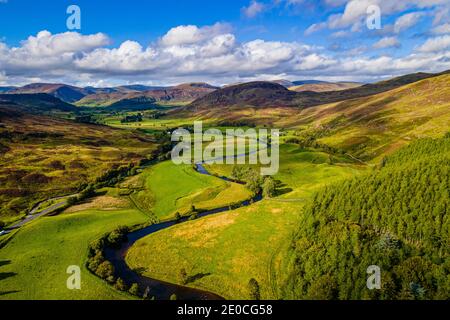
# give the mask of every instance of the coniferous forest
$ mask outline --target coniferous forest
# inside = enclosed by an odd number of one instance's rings
[[[291,272],[284,290],[284,297],[293,299],[450,299],[450,222],[449,218],[450,204],[450,133],[440,139],[420,139],[385,159],[370,173],[360,177],[333,185],[317,193],[302,218],[291,246]],[[369,290],[366,285],[367,268],[372,265],[381,267],[381,290]]]

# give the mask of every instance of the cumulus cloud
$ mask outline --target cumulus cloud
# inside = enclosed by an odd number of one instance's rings
[[[138,82],[163,84],[190,81],[206,81],[218,84],[241,81],[263,79],[284,75],[291,79],[323,76],[352,78],[356,80],[366,80],[388,75],[396,75],[420,70],[432,72],[450,69],[450,50],[445,50],[450,44],[450,35],[431,39],[411,54],[400,58],[372,56],[367,58],[363,49],[350,54],[332,54],[323,48],[307,45],[297,42],[269,41],[258,39],[246,42],[239,42],[229,28],[223,25],[204,26],[181,26],[171,29],[157,41],[146,46],[130,39],[114,47],[110,47],[110,40],[105,34],[84,35],[74,32],[55,34],[44,31],[28,38],[17,47],[10,47],[0,41],[0,81],[9,84],[37,81],[57,81],[78,84],[94,84]],[[392,37],[381,39],[375,46],[379,48],[395,47],[399,45],[398,40]],[[346,52],[353,52],[350,47]]]
[[[252,0],[248,7],[246,7],[242,8],[242,12],[245,16],[249,18],[253,18],[257,16],[266,10],[266,5],[256,0]]]
[[[418,48],[418,51],[423,52],[434,52],[445,51],[449,49],[450,47],[450,35],[444,35],[446,36],[442,36],[429,39],[422,45]]]
[[[202,41],[214,36],[230,32],[232,28],[227,24],[217,23],[216,25],[199,28],[195,25],[179,26],[171,29],[167,34],[162,37],[161,42],[163,45],[168,46],[192,44]]]
[[[375,0],[359,0],[337,1],[331,0],[325,2],[331,5],[335,4],[345,4],[345,7],[342,13],[337,13],[330,16],[325,23],[328,28],[332,29],[347,28],[351,28],[354,30],[359,30],[362,24],[364,24],[367,17],[367,10],[369,7],[374,5],[380,8],[382,16],[386,16],[402,12],[414,8],[423,9],[439,7],[448,5],[448,0],[419,0],[397,1]],[[421,13],[413,13],[400,18],[398,26],[399,29],[406,28],[415,24],[421,18]],[[440,11],[436,11],[437,14]]]
[[[410,28],[418,23],[425,13],[421,12],[411,12],[413,13],[409,13],[402,16],[397,19],[394,25],[394,31],[395,33],[399,33]]]
[[[401,46],[400,43],[396,37],[385,37],[380,40],[373,45],[374,48],[379,49],[394,47],[398,48]]]
[[[434,29],[433,27],[432,33],[437,34],[450,34],[450,23],[446,23],[435,27]]]

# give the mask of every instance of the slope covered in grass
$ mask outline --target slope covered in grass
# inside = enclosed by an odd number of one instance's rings
[[[450,193],[450,135],[446,137],[438,140],[426,139],[415,142],[383,162],[384,167],[369,174],[342,182],[318,192],[302,217],[291,247],[291,272],[283,296],[290,299],[361,299],[366,298],[389,299],[449,299],[450,283],[448,276],[450,271]],[[367,268],[372,265],[378,265],[382,271],[382,290],[369,291],[366,286]]]
[[[166,161],[145,170],[139,178],[139,183],[142,189],[131,196],[139,206],[145,207],[147,211],[152,212],[158,219],[172,218],[177,212],[182,214],[189,214],[193,205],[197,209],[204,210],[217,208],[241,202],[250,198],[251,194],[244,186],[234,183],[226,182],[215,177],[200,174],[195,171],[192,166],[184,165],[179,166],[170,161]]]
[[[0,299],[48,300],[119,299],[127,299],[131,297],[120,293],[95,276],[90,274],[85,267],[88,244],[99,237],[121,225],[132,225],[146,222],[149,218],[133,208],[113,211],[107,210],[89,210],[52,217],[43,218],[36,221],[20,230],[6,246],[0,250]],[[73,265],[81,266],[81,290],[68,290],[66,284],[67,280],[70,275],[66,273],[67,268]]]
[[[380,159],[383,155],[393,152],[414,139],[425,137],[437,137],[442,135],[450,129],[450,74],[440,76],[427,79],[383,93],[364,98],[349,100],[333,104],[306,109],[300,112],[294,119],[287,119],[279,122],[278,125],[297,128],[297,134],[300,139],[313,140],[344,151],[364,160]]]

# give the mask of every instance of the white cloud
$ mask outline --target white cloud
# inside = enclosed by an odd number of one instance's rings
[[[437,34],[450,34],[450,23],[445,23],[447,24],[443,24],[436,27],[432,30],[432,33]]]
[[[245,16],[249,18],[253,18],[257,16],[266,10],[266,6],[262,3],[257,1],[258,0],[252,0],[248,7],[246,7],[242,8],[242,11]]]
[[[319,23],[317,24],[313,24],[305,30],[304,34],[307,36],[311,35],[312,34],[321,30],[325,29],[327,25],[325,24],[327,23]]]
[[[290,79],[322,76],[351,78],[358,77],[362,80],[372,79],[388,75],[397,75],[421,70],[430,72],[450,69],[450,52],[446,49],[450,44],[450,35],[429,40],[411,54],[398,58],[386,56],[377,56],[365,57],[366,50],[354,50],[350,47],[344,52],[331,55],[323,48],[310,46],[297,42],[267,41],[258,39],[240,43],[229,29],[218,25],[204,27],[192,26],[181,26],[170,30],[157,41],[146,47],[135,41],[128,40],[114,47],[109,47],[109,39],[105,34],[83,35],[76,33],[51,34],[45,31],[24,41],[17,47],[9,47],[0,41],[0,81],[11,84],[37,81],[55,81],[79,84],[140,82],[165,84],[189,81],[207,81],[219,84],[230,82],[261,79],[273,76],[284,75]],[[395,37],[388,37],[379,41],[374,47],[385,48],[400,45]]]
[[[448,51],[450,47],[450,35],[444,35],[446,36],[442,36],[429,39],[422,45],[418,48],[418,51],[423,52],[431,52]]]
[[[443,6],[448,5],[448,0],[410,0],[406,1],[382,0],[349,0],[346,4],[343,12],[331,15],[326,22],[327,27],[331,29],[352,28],[355,30],[359,30],[364,23],[367,17],[367,10],[369,6],[374,5],[380,7],[382,17],[384,17],[402,12],[414,8],[422,9],[433,8],[437,6]],[[399,30],[407,28],[408,24],[411,26],[416,23],[420,17],[420,13],[413,13],[400,20],[398,26]],[[341,4],[345,1],[337,1]]]
[[[217,23],[216,25],[200,28],[194,25],[180,26],[173,28],[165,35],[161,38],[161,43],[166,46],[183,45],[187,44],[187,45],[196,43],[207,39],[220,34],[226,33],[231,31],[231,27],[226,24]]]
[[[394,47],[398,48],[401,46],[400,43],[396,37],[385,37],[380,40],[373,45],[374,48],[379,49]]]
[[[411,12],[413,13],[409,13],[402,16],[397,19],[394,25],[394,31],[395,33],[399,33],[410,28],[418,23],[425,13],[421,12]]]

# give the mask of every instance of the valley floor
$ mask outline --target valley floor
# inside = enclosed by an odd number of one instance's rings
[[[192,206],[199,210],[221,207],[241,202],[251,197],[251,193],[242,185],[227,182],[212,176],[201,175],[189,166],[176,166],[169,162],[164,162],[143,170],[139,175],[126,179],[118,188],[104,188],[105,195],[68,209],[59,216],[42,218],[23,227],[4,248],[0,249],[0,269],[1,299],[120,299],[133,297],[118,292],[88,272],[85,267],[88,243],[121,225],[131,226],[153,220],[173,218],[175,213],[188,214]],[[256,278],[260,284],[263,298],[277,299],[283,258],[304,203],[311,194],[313,187],[356,174],[360,168],[348,164],[328,166],[326,154],[303,150],[293,145],[282,145],[282,167],[277,178],[283,182],[282,193],[276,198],[262,201],[251,206],[193,221],[167,229],[143,239],[134,246],[127,257],[127,261],[132,268],[145,268],[144,275],[180,284],[179,276],[181,267],[187,270],[189,279],[187,285],[204,289],[220,294],[227,298],[248,299],[247,284],[250,278]],[[71,291],[66,288],[66,269],[71,265],[79,265],[82,270],[82,291]],[[218,166],[208,168],[227,175],[229,168]]]

